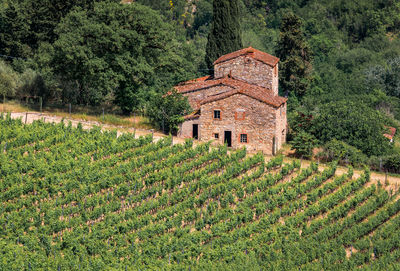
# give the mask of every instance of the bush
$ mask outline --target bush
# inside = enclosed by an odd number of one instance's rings
[[[345,164],[350,163],[354,166],[360,166],[367,163],[367,156],[358,149],[342,141],[334,139],[326,143],[323,147],[323,151],[316,156],[324,161],[333,161],[337,160],[341,164]]]
[[[186,97],[179,93],[175,90],[173,90],[165,95],[159,94],[155,94],[152,98],[149,104],[146,114],[150,120],[157,128],[162,129],[164,133],[168,133],[177,134],[179,124],[183,122],[184,120],[183,116],[191,112],[190,106]]]
[[[292,149],[294,149],[297,156],[308,158],[312,157],[313,151],[313,149],[316,143],[316,140],[314,136],[306,132],[302,131],[295,135],[291,143],[292,145]]]
[[[326,104],[320,107],[318,116],[314,120],[314,135],[320,140],[325,143],[335,139],[342,141],[361,150],[364,153],[368,155],[375,155],[379,156],[388,154],[392,148],[387,140],[383,135],[385,132],[384,125],[388,121],[386,117],[381,114],[377,111],[360,102],[359,103],[344,100],[342,101],[337,101]]]
[[[0,61],[0,94],[1,98],[5,99],[6,96],[14,96],[16,87],[18,86],[19,80],[17,73],[7,64],[3,61]]]
[[[394,154],[396,155],[392,155],[385,157],[384,156],[383,163],[384,169],[392,173],[400,173],[400,154]]]

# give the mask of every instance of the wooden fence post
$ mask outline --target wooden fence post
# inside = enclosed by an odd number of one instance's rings
[[[40,107],[40,115],[42,115],[42,108],[43,102],[42,97],[39,97]]]

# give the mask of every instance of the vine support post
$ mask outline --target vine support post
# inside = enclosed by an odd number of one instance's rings
[[[386,169],[385,174],[385,185],[388,185],[388,173]]]
[[[39,97],[40,109],[40,115],[42,115],[42,111],[43,101],[42,97]]]
[[[26,112],[25,121],[25,125],[27,122],[28,112]]]
[[[70,102],[69,104],[69,115],[71,118],[71,111],[72,107],[71,109],[72,106]]]

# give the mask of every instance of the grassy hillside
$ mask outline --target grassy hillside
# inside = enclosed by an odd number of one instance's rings
[[[400,203],[397,191],[388,191],[371,183],[368,170],[356,179],[351,168],[344,174],[335,175],[336,164],[323,168],[312,162],[308,168],[301,169],[299,160],[284,165],[282,156],[266,162],[261,154],[246,156],[246,150],[228,151],[226,147],[212,148],[207,143],[193,147],[192,142],[173,145],[170,137],[153,143],[151,137],[134,138],[130,133],[117,137],[115,132],[100,132],[100,128],[87,131],[62,124],[46,124],[38,121],[30,126],[3,116],[0,120],[0,236],[0,259],[3,270],[201,270],[220,269],[251,270],[263,268],[282,270],[326,270],[362,267],[366,269],[378,269],[399,268],[397,261],[400,257],[399,243]]]

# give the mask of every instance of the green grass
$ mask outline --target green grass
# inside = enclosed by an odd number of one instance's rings
[[[122,115],[118,108],[111,106],[105,106],[105,113],[103,117],[103,107],[99,106],[79,106],[73,105],[71,114],[70,115],[68,105],[53,104],[42,107],[42,113],[45,114],[53,115],[68,119],[70,119],[96,122],[103,124],[118,126],[125,128],[154,129],[153,125],[149,121],[146,117],[135,114],[128,116]],[[0,112],[35,112],[39,113],[40,109],[37,103],[22,103],[14,100],[6,101],[6,104],[0,104]]]

